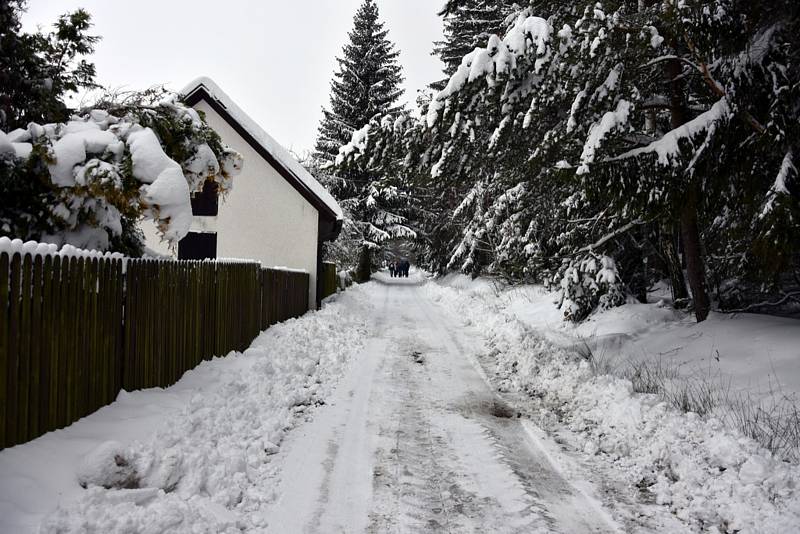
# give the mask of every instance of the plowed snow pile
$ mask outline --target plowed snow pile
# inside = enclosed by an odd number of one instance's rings
[[[278,450],[287,431],[303,421],[315,405],[322,404],[354,355],[362,348],[370,305],[362,292],[351,291],[341,295],[322,310],[272,327],[256,339],[249,350],[206,362],[186,374],[175,387],[121,394],[115,403],[63,430],[52,432],[32,442],[0,452],[0,532],[23,534],[27,532],[178,533],[217,533],[259,529],[259,508],[275,498],[270,459]]]

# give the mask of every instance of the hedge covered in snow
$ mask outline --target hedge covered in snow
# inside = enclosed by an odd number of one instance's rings
[[[202,190],[205,181],[217,182],[221,195],[230,190],[233,178],[241,169],[242,157],[227,147],[196,111],[172,97],[150,105],[140,103],[113,105],[80,111],[64,124],[32,124],[26,128],[0,134],[0,194],[5,198],[0,213],[0,233],[27,240],[32,239],[59,245],[68,244],[84,249],[131,251],[142,247],[136,223],[143,217],[154,220],[163,238],[174,245],[188,233],[192,217],[190,194]]]

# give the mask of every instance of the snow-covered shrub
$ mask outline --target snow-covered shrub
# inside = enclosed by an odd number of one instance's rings
[[[77,470],[78,483],[84,488],[91,486],[97,486],[109,489],[131,489],[139,486],[139,476],[134,465],[134,461],[123,445],[115,441],[109,441],[99,445],[85,456]]]
[[[582,259],[564,263],[562,267],[552,280],[552,285],[559,289],[560,293],[557,305],[562,312],[565,320],[578,322],[584,319],[596,309],[606,310],[624,304],[625,300],[625,294],[624,287],[620,280],[616,265],[613,259],[607,256],[588,253]]]
[[[175,243],[187,234],[192,218],[190,193],[201,190],[205,181],[215,181],[223,194],[231,188],[231,180],[241,169],[242,157],[226,146],[196,111],[172,97],[155,103],[107,104],[108,109],[84,109],[65,123],[43,125],[32,123],[26,128],[0,134],[0,196],[4,199],[0,211],[0,233],[27,240],[31,239],[60,245],[69,244],[88,249],[107,250],[136,232],[136,222],[143,217],[153,219],[165,240]]]

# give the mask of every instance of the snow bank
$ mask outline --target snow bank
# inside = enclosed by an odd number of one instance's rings
[[[260,509],[276,498],[273,483],[276,468],[270,463],[288,431],[326,399],[351,358],[362,348],[371,307],[365,294],[357,288],[330,300],[322,310],[275,326],[260,335],[246,351],[203,363],[170,388],[121,393],[114,403],[62,430],[51,432],[31,442],[0,452],[0,532],[29,533],[101,532],[105,534],[143,532],[150,534],[260,532],[266,527]]]
[[[426,289],[435,300],[455,309],[488,337],[488,360],[501,390],[524,392],[538,405],[542,428],[567,426],[571,432],[570,444],[599,466],[604,465],[626,474],[630,485],[642,488],[658,503],[669,507],[676,516],[700,531],[721,532],[785,533],[793,531],[800,522],[800,466],[776,460],[768,451],[713,418],[705,419],[691,413],[685,414],[671,409],[655,395],[634,394],[630,381],[607,375],[595,376],[588,363],[564,343],[556,344],[516,316],[511,306],[542,306],[523,291],[488,291],[484,282],[473,290],[463,278],[449,279],[447,284],[467,286],[466,291],[429,283]]]

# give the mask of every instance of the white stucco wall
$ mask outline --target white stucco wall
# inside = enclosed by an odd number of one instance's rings
[[[204,112],[208,123],[221,137],[225,143],[242,154],[244,158],[243,170],[234,180],[233,190],[221,201],[216,224],[218,245],[217,256],[221,258],[253,259],[261,262],[264,267],[283,267],[306,270],[310,275],[309,306],[313,307],[316,299],[318,211],[306,200],[211,108],[203,100],[193,107]],[[168,248],[158,240],[153,224],[142,224],[147,246],[156,252],[167,253]]]

